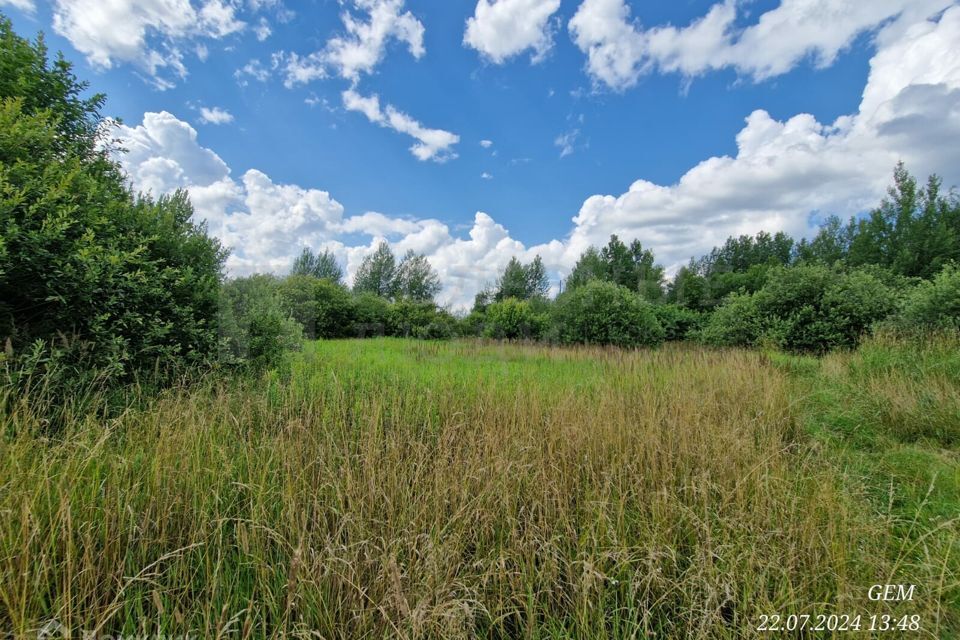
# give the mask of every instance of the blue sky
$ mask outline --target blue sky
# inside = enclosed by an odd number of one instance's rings
[[[958,129],[960,7],[947,0],[880,0],[868,4],[833,0],[633,2],[622,0],[497,0],[450,2],[403,0],[154,0],[106,5],[95,0],[0,0],[22,35],[45,31],[49,44],[75,63],[77,73],[109,96],[106,112],[124,121],[119,131],[133,151],[124,161],[136,186],[156,192],[187,187],[211,229],[234,247],[232,272],[282,271],[302,245],[335,250],[350,272],[380,238],[427,254],[447,284],[443,301],[462,306],[512,256],[543,255],[556,281],[563,277],[585,246],[602,243],[611,232],[643,240],[671,268],[732,234],[766,229],[808,235],[825,213],[856,214],[881,197],[894,163],[902,158],[918,173],[936,171],[956,185],[958,161],[952,151],[920,142],[954,135]],[[918,135],[935,121],[939,136]]]

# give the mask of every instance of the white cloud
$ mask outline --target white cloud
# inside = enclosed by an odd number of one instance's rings
[[[241,86],[246,86],[248,82],[247,78],[252,78],[260,82],[265,82],[270,78],[271,72],[259,59],[252,59],[243,67],[234,72],[234,76]]]
[[[200,109],[201,117],[200,118],[203,123],[216,125],[232,123],[235,117],[230,112],[219,107],[208,108],[206,107],[201,107]]]
[[[367,21],[359,19],[349,11],[344,11],[341,17],[345,30],[345,34],[331,38],[323,49],[303,56],[294,53],[284,54],[286,75],[285,84],[289,87],[327,77],[331,71],[355,84],[362,74],[371,74],[383,58],[390,40],[396,40],[407,45],[409,51],[417,60],[426,53],[423,42],[424,26],[410,11],[403,12],[404,0],[350,0],[353,7],[367,14]]]
[[[551,27],[551,18],[559,9],[561,0],[478,0],[473,16],[468,19],[463,41],[465,46],[471,47],[496,64],[502,64],[510,58],[532,48],[532,62],[538,62],[544,58],[553,45],[553,35]]]
[[[171,77],[182,79],[188,73],[182,61],[180,45],[187,41],[203,38],[219,39],[243,29],[246,24],[237,18],[234,5],[220,0],[204,0],[195,6],[190,0],[139,0],[135,2],[92,0],[55,0],[53,10],[53,29],[64,37],[94,65],[110,69],[116,62],[132,63],[147,72],[156,86],[162,89],[174,86]]]
[[[588,56],[587,69],[594,81],[618,90],[633,86],[643,73],[656,69],[662,72],[677,72],[689,77],[724,68],[731,68],[758,81],[784,74],[809,57],[818,68],[828,66],[859,35],[897,18],[901,25],[909,25],[934,15],[953,4],[955,0],[874,0],[870,2],[850,2],[846,0],[783,0],[779,6],[762,14],[755,23],[743,28],[737,26],[738,8],[745,5],[734,0],[725,0],[713,6],[708,13],[685,27],[659,26],[644,30],[631,16],[626,0],[584,0],[568,25],[575,44]]]
[[[494,143],[490,140],[485,139],[480,141],[479,145],[485,149],[488,149],[492,147]]]
[[[376,94],[365,97],[350,89],[343,92],[342,97],[344,106],[347,110],[361,112],[372,122],[379,125],[413,137],[417,141],[409,150],[418,159],[422,161],[430,160],[442,163],[457,157],[452,147],[459,142],[459,136],[447,131],[423,127],[420,123],[391,105],[387,105],[385,109],[381,109],[379,98]]]
[[[481,173],[481,178],[487,180],[492,180],[494,176],[490,173],[485,171]]]
[[[576,144],[580,134],[580,129],[573,129],[557,137],[554,142],[555,146],[561,150],[560,157],[563,158],[574,153]]]
[[[261,17],[258,25],[254,28],[254,32],[258,41],[264,41],[272,35],[272,30],[266,18]]]
[[[343,219],[343,207],[325,191],[275,183],[260,171],[249,170],[237,181],[221,158],[198,143],[196,130],[167,113],[145,114],[143,125],[118,129],[129,152],[122,160],[136,186],[158,193],[188,187],[199,217],[208,221],[211,231],[235,248],[228,267],[237,275],[258,270],[284,272],[303,245],[332,249],[352,273],[380,239],[388,239],[397,254],[410,249],[425,253],[444,281],[441,301],[457,307],[469,306],[476,291],[494,279],[512,255],[527,260],[540,253],[553,279],[566,275],[585,248],[605,243],[611,233],[641,240],[666,265],[674,269],[692,256],[701,255],[730,235],[782,230],[798,236],[812,232],[811,213],[852,215],[875,205],[883,195],[895,163],[902,158],[917,176],[942,171],[947,185],[960,183],[960,147],[950,142],[960,139],[960,6],[946,11],[938,21],[918,21],[908,27],[894,23],[882,31],[858,112],[827,125],[804,113],[780,122],[761,109],[750,114],[736,139],[736,155],[707,158],[669,186],[639,179],[623,194],[587,197],[564,237],[535,246],[523,245],[488,214],[477,211],[467,237],[456,235],[440,220],[399,218],[371,212]],[[385,122],[389,121],[377,100],[355,95],[356,105]],[[347,244],[353,234],[366,234],[371,242]]]
[[[35,5],[34,0],[0,0],[0,6],[11,6],[22,11],[29,13],[33,13],[35,10]]]

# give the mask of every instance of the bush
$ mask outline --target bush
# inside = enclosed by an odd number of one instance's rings
[[[229,281],[222,286],[220,316],[221,340],[221,361],[227,364],[245,364],[255,368],[263,368],[275,366],[280,362],[285,351],[298,348],[302,339],[302,327],[285,309],[279,294],[280,283],[271,275],[255,275]]]
[[[280,298],[287,313],[300,323],[307,339],[326,339],[347,337],[350,333],[354,317],[353,300],[346,288],[332,281],[308,275],[294,275],[286,277],[279,287]]]
[[[415,337],[426,340],[447,340],[456,337],[459,329],[457,319],[447,312],[443,310],[437,310],[433,320],[424,327],[417,328],[414,332]]]
[[[725,303],[716,309],[710,316],[699,335],[702,341],[708,344],[716,346],[746,346],[756,344],[763,332],[763,324],[759,310],[753,295],[749,294],[732,294],[726,299]]]
[[[906,294],[899,312],[892,323],[897,328],[909,331],[940,330],[960,329],[960,266],[952,264],[947,266],[929,281],[924,281]]]
[[[739,294],[731,296],[711,317],[701,335],[707,343],[726,346],[745,346],[767,343],[786,350],[804,352],[824,352],[834,348],[855,346],[872,325],[888,316],[895,309],[897,297],[896,291],[868,269],[843,273],[822,265],[801,265],[790,268],[779,267],[771,270],[766,284],[755,294]]]
[[[415,337],[424,332],[437,319],[437,307],[431,302],[418,302],[407,299],[401,299],[389,306],[389,311],[387,317],[387,334],[396,337]]]
[[[487,308],[483,322],[483,335],[492,338],[513,340],[518,339],[535,340],[541,338],[548,323],[547,317],[543,314],[536,312],[529,301],[512,298],[508,298],[502,301],[490,304]]]
[[[357,338],[374,337],[387,335],[387,326],[390,319],[391,305],[387,300],[373,293],[362,293],[354,296],[353,303],[353,322],[350,331],[350,335]]]
[[[49,65],[41,39],[34,44],[15,36],[7,19],[0,17],[0,343],[9,344],[14,360],[42,343],[48,355],[35,362],[56,362],[66,377],[104,374],[112,382],[124,382],[146,372],[173,375],[186,368],[204,364],[216,355],[218,295],[226,253],[203,226],[192,221],[193,209],[184,192],[156,200],[134,197],[126,187],[124,175],[100,143],[102,95],[83,100],[86,84],[78,82],[63,59]]]
[[[699,331],[703,323],[703,315],[691,309],[674,304],[654,305],[653,309],[658,321],[665,331],[665,341],[679,341],[687,339]]]
[[[554,317],[557,339],[563,343],[606,344],[624,347],[659,345],[664,339],[665,333],[653,310],[653,306],[628,289],[611,283],[594,280],[560,296],[555,306]]]

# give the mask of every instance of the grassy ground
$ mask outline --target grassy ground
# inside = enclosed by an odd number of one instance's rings
[[[876,340],[856,353],[814,359],[673,345],[655,351],[577,350],[467,342],[446,344],[382,340],[313,343],[285,369],[256,380],[213,381],[198,389],[173,391],[111,421],[76,416],[69,431],[53,441],[39,437],[27,407],[4,419],[0,444],[0,630],[31,638],[46,620],[55,619],[75,634],[194,634],[199,637],[448,638],[736,638],[771,635],[757,630],[765,615],[816,614],[861,615],[861,629],[836,636],[870,637],[871,615],[919,615],[919,637],[946,638],[960,633],[960,460],[960,346],[954,338],[913,346]],[[917,585],[910,602],[870,602],[867,589],[878,582]]]

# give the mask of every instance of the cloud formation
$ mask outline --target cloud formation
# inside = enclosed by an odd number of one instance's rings
[[[93,64],[105,68],[110,68],[117,62],[131,63],[147,73],[157,88],[171,88],[176,80],[188,75],[183,60],[182,46],[196,39],[220,39],[244,29],[246,24],[238,18],[234,4],[223,0],[203,0],[196,4],[188,0],[139,0],[135,2],[105,2],[101,0],[55,0],[53,8],[53,29],[64,37]]]
[[[379,97],[375,94],[368,97],[362,96],[350,88],[342,93],[343,106],[349,111],[357,111],[366,116],[368,120],[379,125],[413,137],[417,141],[409,150],[418,160],[442,163],[457,157],[452,147],[459,142],[459,136],[444,130],[426,128],[414,119],[390,105],[381,110]]]
[[[200,118],[203,123],[217,125],[232,123],[235,117],[228,111],[219,107],[208,108],[206,107],[200,107]]]
[[[486,59],[499,65],[527,50],[532,50],[531,59],[535,64],[545,57],[553,45],[553,31],[551,27],[551,17],[560,9],[560,0],[478,0],[473,16],[467,20],[463,42],[465,46],[475,49]]]
[[[284,54],[285,86],[291,87],[327,77],[332,73],[350,81],[354,86],[363,74],[371,74],[382,60],[389,43],[394,40],[406,45],[411,55],[418,60],[424,55],[424,26],[410,11],[403,11],[404,0],[351,0],[350,4],[357,10],[367,15],[365,21],[346,9],[341,16],[345,32],[328,40],[323,49],[306,55]]]
[[[669,186],[638,179],[621,195],[596,194],[585,199],[565,236],[532,247],[519,242],[487,213],[476,212],[467,236],[456,234],[441,220],[399,218],[372,211],[344,218],[344,208],[325,191],[275,183],[268,175],[251,168],[237,181],[219,155],[199,144],[195,129],[168,113],[147,113],[141,125],[117,130],[130,152],[121,160],[138,188],[163,194],[181,186],[189,190],[199,217],[209,222],[210,230],[235,249],[228,265],[234,274],[286,270],[302,245],[332,250],[346,266],[349,276],[380,240],[387,240],[398,254],[410,249],[426,254],[445,284],[440,300],[457,308],[468,307],[479,288],[492,281],[513,255],[528,260],[540,253],[554,281],[566,275],[587,246],[604,244],[611,233],[639,239],[672,269],[733,235],[782,230],[798,236],[811,233],[820,214],[853,215],[876,205],[884,193],[894,164],[901,159],[918,175],[944,171],[947,185],[960,183],[960,148],[950,142],[960,139],[960,7],[951,7],[937,19],[890,23],[877,34],[877,48],[858,111],[825,124],[805,113],[780,121],[761,109],[749,114],[736,138],[737,154],[706,158]],[[343,99],[372,119],[392,127],[388,108],[382,109],[378,99],[353,93]],[[370,241],[357,241],[358,233]]]
[[[788,72],[803,60],[811,59],[817,67],[827,67],[858,36],[896,19],[902,28],[933,16],[954,4],[954,0],[874,0],[870,2],[851,2],[844,0],[783,0],[779,6],[760,15],[757,21],[744,28],[736,26],[743,3],[727,0],[712,6],[708,13],[684,27],[662,26],[645,29],[632,17],[626,0],[584,0],[568,25],[573,41],[588,56],[586,69],[595,82],[618,91],[634,86],[643,74],[655,70],[678,73],[690,77],[728,67],[759,82]]]

